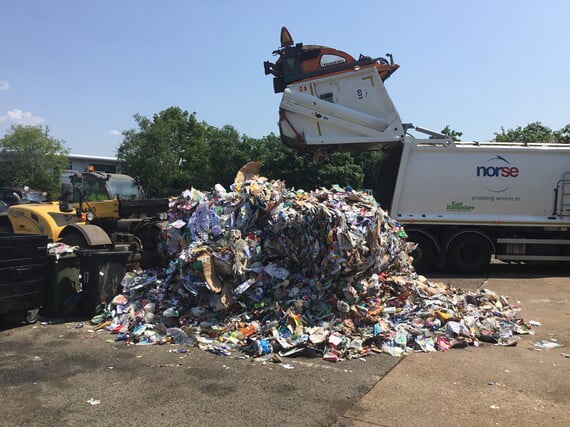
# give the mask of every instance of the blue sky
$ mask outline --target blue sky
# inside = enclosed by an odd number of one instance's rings
[[[464,132],[463,140],[488,140],[502,127],[511,128],[538,120],[556,130],[570,122],[570,1],[523,1],[378,1],[215,1],[207,2],[126,0],[122,1],[4,0],[0,1],[0,138],[12,124],[41,124],[49,126],[51,135],[64,141],[73,153],[112,156],[121,142],[121,131],[135,127],[134,113],[150,116],[173,105],[197,114],[198,119],[219,127],[229,123],[248,136],[260,137],[277,130],[279,95],[273,94],[271,78],[263,74],[263,61],[272,59],[271,52],[278,47],[280,27],[286,25],[298,43],[327,45],[354,55],[383,56],[390,51],[401,68],[385,83],[403,121],[438,130],[447,125]]]

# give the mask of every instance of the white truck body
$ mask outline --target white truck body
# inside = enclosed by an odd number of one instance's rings
[[[561,180],[570,178],[570,146],[540,144],[456,143],[445,146],[424,145],[406,141],[404,148],[391,208],[391,215],[404,222],[437,224],[442,222],[465,225],[494,225],[517,226],[570,227],[570,194],[565,196],[559,187]],[[566,191],[570,191],[570,185],[566,185]]]
[[[282,92],[279,126],[283,142],[305,152],[382,150],[387,153],[380,171],[380,188],[374,192],[390,215],[405,225],[411,240],[417,242],[422,249],[419,254],[426,263],[450,266],[457,271],[476,272],[488,263],[492,255],[499,259],[514,261],[570,261],[570,144],[456,142],[442,134],[403,122],[383,83],[399,66],[382,58],[374,59],[362,56],[357,60],[345,53],[321,46],[292,45],[292,41],[275,52],[281,56],[276,63],[265,62],[266,74],[274,74],[274,92]],[[415,138],[408,133],[413,129],[427,137]],[[327,63],[332,57],[334,66]]]

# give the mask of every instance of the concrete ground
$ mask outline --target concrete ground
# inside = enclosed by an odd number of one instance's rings
[[[383,426],[448,424],[453,425],[570,425],[570,360],[560,355],[570,352],[569,304],[570,280],[566,273],[493,269],[487,282],[485,277],[460,278],[432,277],[465,288],[484,286],[523,302],[522,317],[542,322],[535,335],[524,337],[517,347],[507,348],[490,345],[432,354],[414,354],[402,359],[381,355],[334,364],[304,357],[285,360],[293,369],[274,364],[264,365],[246,360],[217,356],[193,348],[185,353],[170,352],[175,346],[127,346],[113,341],[114,337],[106,332],[93,332],[87,323],[81,328],[76,328],[79,319],[60,323],[0,327],[0,425],[223,425],[320,425]],[[554,338],[566,347],[536,352],[530,341]]]
[[[346,411],[336,422],[336,426],[425,426],[442,425],[483,426],[509,425],[526,426],[570,426],[570,359],[562,355],[570,353],[570,277],[535,277],[531,278],[491,278],[484,286],[504,295],[510,295],[512,300],[520,300],[523,305],[523,319],[540,321],[543,326],[535,328],[535,336],[525,336],[516,347],[499,347],[489,344],[479,347],[433,354],[413,354],[407,357],[356,404]],[[554,339],[565,347],[547,350],[537,350],[530,342]]]

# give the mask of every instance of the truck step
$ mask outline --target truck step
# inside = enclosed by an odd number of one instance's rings
[[[570,245],[570,240],[566,239],[542,239],[520,238],[498,238],[496,243],[505,244],[543,244],[566,245]]]
[[[496,255],[495,258],[500,260],[509,261],[570,261],[570,256],[553,256],[543,255],[545,256],[537,255]]]

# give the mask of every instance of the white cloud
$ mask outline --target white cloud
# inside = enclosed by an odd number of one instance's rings
[[[120,136],[121,134],[121,132],[117,130],[111,130],[110,133],[111,135],[116,136]]]
[[[8,90],[10,86],[8,82],[0,80],[0,91],[6,91]]]
[[[4,115],[0,115],[0,123],[7,122],[11,124],[24,125],[26,126],[31,125],[33,126],[42,124],[46,121],[42,118],[34,115],[30,112],[24,112],[19,109],[14,109],[9,111]]]

